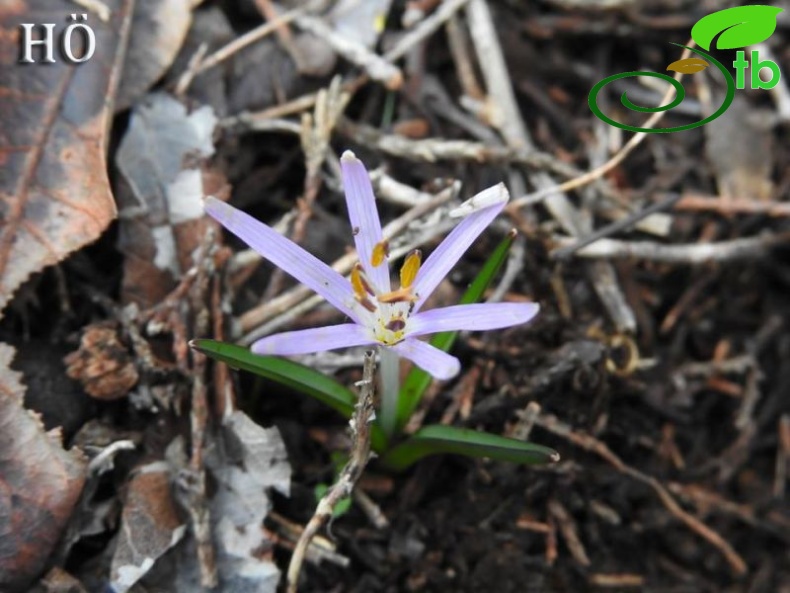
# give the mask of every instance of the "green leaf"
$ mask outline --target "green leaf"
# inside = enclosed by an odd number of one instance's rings
[[[384,465],[396,471],[402,471],[426,456],[437,454],[459,454],[474,457],[487,457],[496,460],[530,464],[539,464],[559,461],[559,453],[545,446],[469,429],[450,426],[433,425],[422,428],[405,441],[391,449],[381,460]]]
[[[201,352],[234,368],[248,371],[275,381],[311,396],[328,405],[347,418],[351,418],[357,398],[355,394],[337,381],[313,369],[286,359],[270,356],[262,356],[254,354],[247,348],[232,344],[206,339],[198,339],[189,343],[192,347]]]
[[[498,245],[472,283],[461,298],[459,304],[469,304],[479,302],[491,282],[506,260],[508,253],[516,236],[515,230],[509,233]],[[396,432],[400,431],[410,418],[432,381],[432,375],[415,366],[410,371],[401,388],[398,404]],[[446,352],[450,350],[456,339],[458,332],[452,331],[435,334],[429,343],[434,346]]]
[[[711,44],[716,36],[721,33],[716,43],[717,49],[733,49],[755,44],[764,41],[770,37],[776,29],[777,21],[777,15],[784,9],[771,6],[760,5],[735,7],[719,11],[706,16],[699,20],[692,28],[691,36],[698,45],[706,50],[710,50]]]
[[[236,345],[208,339],[197,339],[190,342],[191,347],[214,359],[225,363],[234,368],[251,372],[302,392],[329,406],[347,418],[351,418],[358,397],[353,392],[337,381],[311,368],[287,359],[270,356],[262,356],[254,354],[247,348]],[[371,446],[377,452],[383,451],[387,445],[387,439],[375,421],[371,428]]]

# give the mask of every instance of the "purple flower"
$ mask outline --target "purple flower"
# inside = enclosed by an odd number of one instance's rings
[[[383,236],[371,183],[364,165],[348,150],[341,158],[344,188],[354,240],[360,260],[347,278],[265,224],[213,197],[206,198],[206,212],[264,257],[316,292],[351,319],[352,323],[281,333],[263,338],[252,345],[252,352],[265,355],[296,355],[347,347],[377,345],[385,347],[410,360],[438,379],[451,379],[461,370],[458,359],[416,338],[420,336],[451,330],[492,330],[527,322],[537,314],[539,307],[536,303],[496,303],[458,305],[422,312],[424,303],[473,242],[503,209],[510,196],[502,183],[476,195],[451,213],[465,217],[422,264],[419,250],[408,254],[401,269],[399,289],[392,289],[387,244]]]

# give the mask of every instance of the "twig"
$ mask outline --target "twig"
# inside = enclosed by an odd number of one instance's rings
[[[469,39],[463,27],[462,28],[459,16],[454,16],[448,20],[446,27],[449,48],[455,65],[457,75],[466,96],[473,100],[479,101],[484,98],[484,92],[478,82],[475,70],[467,44]]]
[[[369,50],[363,45],[333,30],[322,19],[302,13],[295,18],[295,22],[300,28],[313,34],[325,41],[339,54],[352,63],[363,69],[370,78],[382,83],[390,90],[397,90],[403,84],[403,75],[401,70],[377,54]]]
[[[357,487],[353,493],[354,500],[373,525],[378,529],[387,529],[390,524],[387,518],[376,503],[368,495],[363,489]]]
[[[766,233],[757,237],[743,238],[726,241],[698,244],[668,245],[651,241],[630,242],[611,239],[601,239],[575,253],[579,257],[610,260],[632,258],[667,263],[674,263],[690,265],[700,265],[710,262],[729,262],[764,257],[770,248],[790,241],[790,232],[776,233]],[[576,240],[563,237],[555,240],[561,247],[574,245]]]
[[[310,6],[303,6],[284,13],[274,20],[265,23],[251,30],[245,34],[233,40],[209,56],[199,64],[195,70],[195,75],[199,74],[215,66],[228,59],[242,49],[278,30],[284,25],[294,20],[298,17],[306,13]]]
[[[370,457],[370,423],[374,416],[374,398],[375,384],[374,380],[375,362],[375,354],[370,350],[365,356],[363,366],[363,379],[359,383],[360,391],[354,414],[350,423],[353,434],[353,443],[348,462],[343,469],[336,483],[331,487],[318,504],[316,511],[299,538],[289,565],[287,576],[289,593],[297,593],[298,579],[307,549],[312,538],[325,523],[332,517],[334,509],[340,500],[350,496]]]
[[[486,0],[471,0],[467,8],[467,20],[471,35],[485,82],[488,96],[490,121],[500,132],[510,148],[533,148],[526,126],[520,113],[515,95],[509,75],[509,71],[498,38],[498,34]]]
[[[445,0],[441,4],[432,14],[421,22],[415,28],[400,39],[397,44],[384,54],[383,58],[391,63],[404,56],[416,45],[431,35],[437,30],[461,8],[470,1],[468,0]]]
[[[287,24],[280,22],[275,31],[279,42],[297,66],[301,74],[308,74],[303,69],[303,65],[305,61],[299,48],[295,43],[293,35]],[[278,14],[277,9],[270,0],[254,0],[254,3],[266,22],[274,22],[278,20]]]
[[[578,169],[559,161],[552,155],[529,149],[495,146],[464,140],[447,140],[436,138],[421,140],[414,140],[396,135],[385,134],[373,127],[353,122],[342,117],[338,126],[338,130],[363,145],[390,155],[415,161],[432,163],[445,160],[456,161],[461,160],[482,163],[509,164],[522,165],[538,170],[546,170],[567,178],[578,174]]]
[[[707,196],[690,193],[683,193],[680,201],[675,204],[674,209],[694,212],[699,211],[717,212],[724,215],[741,214],[761,214],[773,217],[790,217],[790,203],[784,202],[762,201],[747,199],[736,199],[730,198],[724,199],[718,196]]]
[[[682,196],[679,194],[675,194],[664,200],[603,227],[585,237],[581,238],[573,245],[555,250],[551,253],[551,257],[556,260],[568,259],[577,251],[591,244],[600,239],[621,231],[627,230],[641,220],[653,214],[667,209],[680,200]]]
[[[386,174],[382,169],[377,169],[370,172],[370,176],[377,198],[394,204],[411,208],[428,201],[433,197],[432,195],[418,190],[409,185],[400,182]]]
[[[744,560],[720,534],[683,509],[668,490],[656,479],[626,464],[603,442],[587,434],[576,431],[553,415],[541,414],[536,421],[538,425],[556,435],[566,439],[575,445],[594,453],[609,463],[618,471],[651,487],[669,513],[687,526],[691,530],[717,548],[727,561],[735,575],[744,575],[747,571],[747,566]]]
[[[587,567],[592,564],[579,537],[577,528],[575,522],[570,514],[567,510],[560,502],[555,499],[551,499],[548,503],[548,510],[557,522],[559,529],[574,560],[582,566]]]

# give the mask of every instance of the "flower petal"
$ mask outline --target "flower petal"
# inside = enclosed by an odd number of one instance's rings
[[[372,344],[376,342],[368,329],[356,324],[341,324],[337,325],[281,333],[266,337],[253,343],[251,349],[253,353],[263,355],[280,355],[284,356],[311,353],[340,348]]]
[[[407,339],[391,347],[400,355],[408,359],[437,379],[442,380],[447,380],[456,376],[460,370],[460,361],[455,357],[425,342],[415,339]]]
[[[415,336],[447,331],[467,330],[474,331],[498,329],[528,322],[539,312],[539,305],[535,303],[482,303],[451,306],[432,310],[420,313],[409,318],[406,330],[409,336]]]
[[[231,232],[237,236],[262,256],[313,290],[342,312],[355,321],[359,321],[359,316],[354,310],[354,297],[350,282],[337,272],[308,252],[273,229],[245,213],[213,197],[207,197],[204,206],[206,212]]]
[[[354,236],[354,240],[359,258],[368,279],[376,290],[382,293],[390,291],[389,269],[385,258],[383,263],[374,267],[371,262],[375,246],[383,241],[383,234],[371,182],[367,171],[361,161],[355,157],[354,153],[348,150],[343,153],[341,160],[342,176],[350,222]]]
[[[509,194],[504,184],[500,183],[479,193],[455,210],[460,213],[472,212],[461,221],[445,239],[431,254],[421,267],[413,286],[413,291],[418,297],[413,311],[417,312],[427,299],[475,240],[503,209],[509,198]]]

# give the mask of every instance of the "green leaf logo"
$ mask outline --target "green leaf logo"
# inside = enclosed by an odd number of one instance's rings
[[[716,43],[716,49],[734,49],[761,42],[769,38],[776,29],[776,16],[784,9],[771,6],[761,5],[755,5],[730,8],[713,13],[702,18],[692,27],[691,36],[698,45],[708,51],[715,36],[721,34]]]

